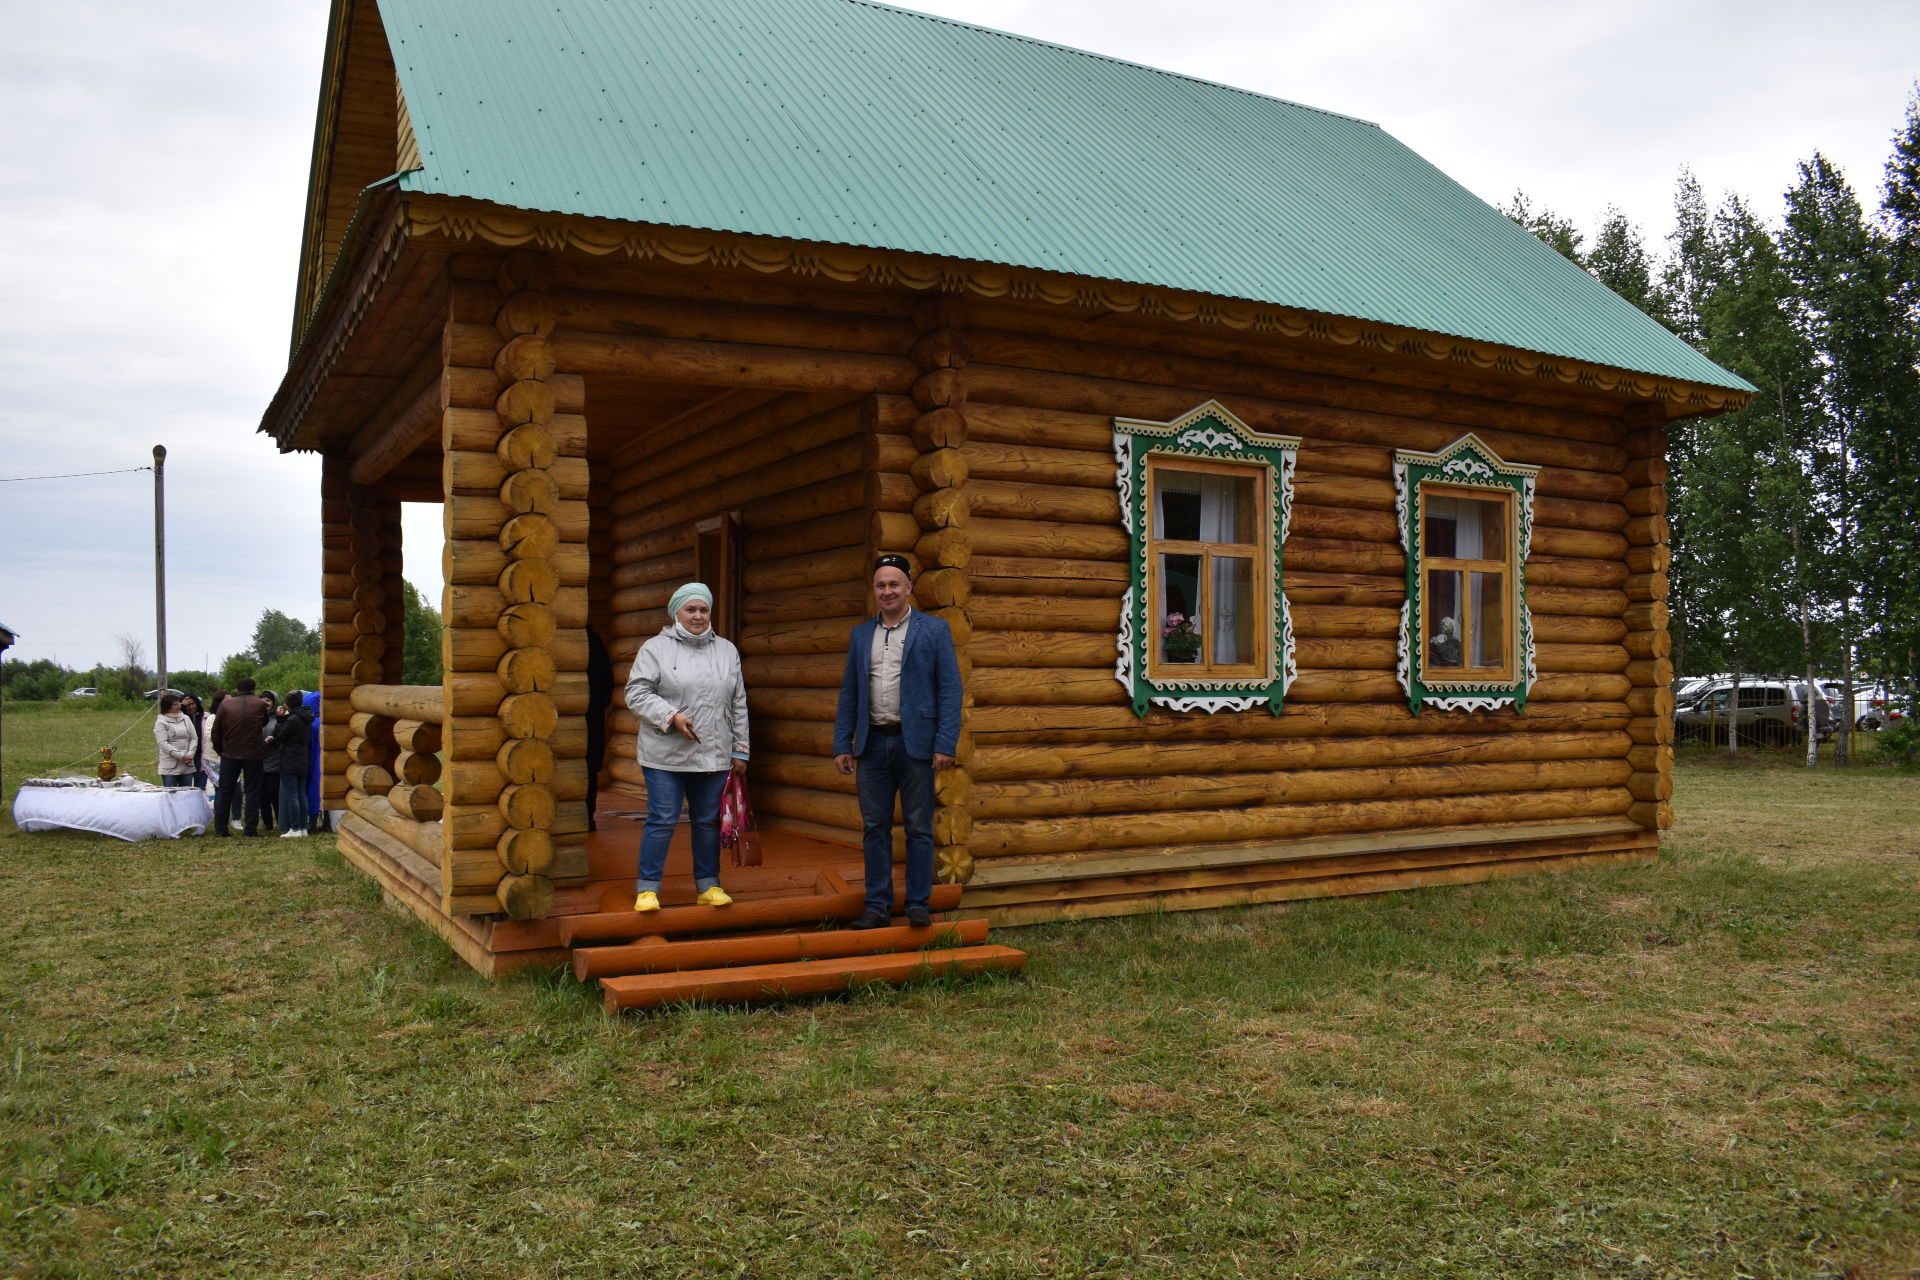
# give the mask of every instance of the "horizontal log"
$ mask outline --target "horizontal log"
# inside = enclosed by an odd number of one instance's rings
[[[349,811],[407,846],[439,868],[446,856],[440,823],[418,822],[401,815],[385,796],[370,796],[349,790],[346,797]]]
[[[978,607],[981,594],[1039,597],[1083,597],[1116,599],[1124,591],[1131,573],[1125,559],[1104,560],[1040,557],[981,555],[976,545],[968,570],[976,599],[970,607]]]
[[[498,626],[510,603],[499,588],[492,586],[449,584],[446,590],[446,613],[443,624],[451,628],[489,628]],[[579,587],[561,587],[544,611],[559,629],[586,627],[588,599],[586,589]]]
[[[845,667],[845,646],[838,652],[806,654],[749,656],[742,659],[742,672],[750,691],[756,684],[794,688],[839,688]]]
[[[390,400],[379,415],[384,423],[370,440],[356,436],[349,478],[354,485],[371,485],[377,483],[401,461],[436,439],[441,431],[441,386],[437,379],[424,385],[404,404],[396,405]]]
[[[1391,831],[1414,827],[1463,826],[1487,822],[1543,821],[1608,817],[1625,813],[1633,798],[1622,785],[1602,787],[1369,800],[1348,800],[1259,807],[1027,819],[999,818],[975,821],[970,844],[976,857],[1026,856],[1130,848],[1146,845],[1209,843],[1237,840],[1269,840],[1357,831]]]
[[[1049,632],[1090,633],[1109,638],[1117,635],[1120,617],[1120,601],[1116,599],[1007,595],[978,595],[969,604],[969,615],[976,630],[997,630],[1016,631],[1041,626]]]
[[[1620,672],[1627,668],[1629,660],[1625,649],[1618,645],[1592,644],[1542,644],[1536,646],[1537,668],[1543,672]]]
[[[770,654],[798,654],[845,653],[851,631],[862,619],[862,615],[849,614],[825,619],[787,620],[747,625],[739,638],[738,647],[743,656]]]
[[[609,333],[643,331],[671,338],[728,343],[743,343],[864,352],[904,353],[915,339],[913,326],[901,318],[815,310],[807,307],[778,307],[624,292],[556,289],[552,295],[559,329]]]
[[[562,456],[583,456],[587,450],[588,426],[582,411],[584,400],[584,382],[575,375],[557,375],[546,382],[554,394],[555,414],[544,426]],[[493,452],[507,431],[489,397],[484,406],[448,408],[442,419],[441,443],[444,451]]]
[[[1094,671],[1048,668],[981,667],[975,671],[968,690],[979,705],[1059,704],[1099,705],[1127,703],[1130,699],[1111,671]],[[832,684],[839,684],[837,675]]]
[[[393,787],[394,781],[391,771],[380,763],[354,763],[346,766],[344,773],[347,784],[353,791],[369,795],[383,795]]]
[[[976,560],[973,572],[979,577],[978,558],[997,556],[1066,560],[1125,561],[1130,554],[1130,542],[1125,532],[1116,526],[1003,519],[975,519],[968,525]]]
[[[1080,633],[1069,631],[995,630],[975,629],[967,647],[968,656],[978,666],[1083,668],[1096,666],[1110,672],[1117,659],[1117,646],[1113,634]],[[1052,618],[1044,614],[1028,618],[1029,622],[1049,622]]]
[[[496,541],[464,539],[446,542],[443,554],[443,568],[447,582],[469,585],[491,585],[497,582],[508,564],[516,562],[516,558],[503,551]],[[584,586],[590,577],[590,559],[587,545],[583,542],[560,542],[545,560],[551,565],[560,583],[569,586]]]
[[[838,688],[783,688],[758,686],[749,683],[747,692],[751,719],[756,723],[763,717],[780,719],[820,721],[830,723],[836,718]]]
[[[1618,588],[1624,585],[1629,577],[1623,562],[1592,559],[1537,556],[1529,557],[1525,565],[1525,578],[1529,588],[1536,586],[1564,586],[1594,588]]]
[[[1113,455],[1109,429],[1109,442],[1101,449],[1064,449],[1035,444],[999,443],[970,438],[963,448],[973,479],[977,481],[1007,481],[1096,488],[1112,491],[1116,482],[1116,463]]]
[[[438,823],[444,811],[444,795],[433,785],[396,785],[387,794],[387,798],[399,815],[409,820],[424,823]]]
[[[460,493],[448,497],[445,518],[445,536],[450,539],[490,540],[498,538],[503,527],[517,515],[523,514],[501,499],[474,494]],[[542,512],[551,522],[561,542],[583,543],[588,540],[591,523],[589,507],[585,501],[561,500],[551,510]]]
[[[493,760],[509,737],[504,726],[496,716],[455,718],[447,727],[447,755],[449,760]],[[586,719],[582,716],[560,717],[552,733],[545,738],[555,755],[563,758],[584,757],[586,747]]]
[[[1112,488],[1101,489],[1020,481],[976,480],[968,484],[968,499],[975,516],[1031,521],[1119,525],[1121,515],[1117,491]]]
[[[864,615],[871,604],[870,589],[863,574],[859,580],[747,595],[743,607],[743,618],[748,625],[786,620],[794,621]]]
[[[1182,777],[1231,772],[1349,769],[1388,765],[1445,765],[1499,762],[1622,758],[1632,749],[1630,736],[1620,731],[1550,729],[1523,733],[1428,733],[1393,736],[1314,737],[1194,742],[1119,742],[1075,745],[1021,746],[981,745],[970,768],[976,783],[1071,778]]]
[[[1433,735],[1624,729],[1633,715],[1622,701],[1557,703],[1532,697],[1523,716],[1512,708],[1490,712],[1442,711],[1428,708],[1415,718],[1396,686],[1394,701],[1377,703],[1312,702],[1299,694],[1297,683],[1281,717],[1274,717],[1266,709],[1198,715],[1151,708],[1144,718],[1136,718],[1128,706],[1050,705],[973,706],[967,715],[969,730],[985,746],[1001,743],[1148,742],[1237,740],[1337,736]],[[833,717],[830,702],[825,719]]]
[[[748,593],[773,592],[860,580],[868,575],[871,557],[866,544],[860,544],[763,561],[746,566],[742,575],[742,585]]]
[[[712,514],[744,506],[760,499],[869,470],[868,450],[876,438],[850,437],[763,465],[695,489],[679,491],[673,497],[614,518],[609,526],[616,541],[628,539]],[[827,510],[841,511],[856,504],[845,501]],[[829,512],[808,511],[807,518]]]
[[[735,442],[724,450],[707,452],[708,442],[688,442],[681,448],[667,451],[617,474],[608,509],[616,518],[666,503],[681,495],[708,489],[735,478],[861,435],[861,407],[858,401],[847,401],[822,412],[753,436],[741,437],[731,429],[725,434]],[[904,462],[913,456],[912,444],[903,442],[893,457]]]
[[[1371,511],[1295,503],[1289,528],[1289,540],[1293,537],[1371,542],[1398,546],[1400,539],[1400,527],[1397,518],[1390,512]]]
[[[1297,536],[1288,537],[1282,548],[1282,561],[1286,571],[1326,572],[1362,576],[1400,576],[1404,582],[1405,556],[1399,546],[1376,542]]]
[[[361,684],[354,688],[350,699],[354,710],[387,717],[394,720],[411,720],[438,723],[444,721],[444,693],[440,686],[419,686],[376,684]]]
[[[1270,772],[1209,772],[1170,777],[1081,778],[981,783],[975,790],[970,807],[979,821],[1008,818],[1036,819],[1080,815],[1164,812],[1416,797],[1528,792],[1570,788],[1622,786],[1634,775],[1624,758],[1604,760],[1513,761],[1435,765],[1380,765],[1335,769]]]
[[[1004,297],[971,300],[967,314],[969,334],[1006,335],[1012,341],[1031,334],[1059,342],[1062,353],[1090,348],[1097,354],[1115,352],[1151,367],[1160,359],[1186,359],[1250,367],[1297,380],[1302,389],[1323,393],[1331,403],[1345,403],[1339,389],[1353,384],[1382,395],[1408,394],[1394,406],[1450,420],[1452,411],[1500,415],[1486,419],[1583,439],[1619,442],[1622,434],[1617,404],[1605,395],[1534,380],[1523,383],[1504,370],[1476,370],[1357,347],[1345,349],[1227,325],[1204,325],[1066,308]]]
[[[1157,421],[1170,420],[1211,395],[1255,430],[1271,434],[1311,436],[1338,442],[1437,451],[1461,437],[1461,425],[1445,423],[1428,416],[1410,417],[1346,408],[1324,414],[1277,396],[1271,399],[1225,389],[1243,383],[1252,370],[1225,364],[1200,389],[1064,372],[1054,369],[1025,369],[989,362],[977,352],[967,371],[970,422],[984,402],[1145,418]],[[1506,461],[1617,474],[1626,461],[1624,451],[1614,446],[1473,425],[1474,432]]]
[[[497,627],[453,627],[444,632],[448,670],[464,672],[493,672],[509,649],[530,647],[511,644]],[[587,668],[588,646],[585,628],[555,629],[544,645],[532,646],[547,649],[558,670],[578,671]]]
[[[1284,589],[1290,602],[1297,606],[1327,605],[1367,608],[1392,607],[1396,612],[1406,595],[1405,572],[1383,575],[1365,575],[1312,570],[1288,563],[1283,576]]]
[[[557,330],[550,339],[557,365],[590,376],[597,374],[686,385],[814,392],[904,391],[911,387],[918,371],[906,357],[755,344],[727,343]]]

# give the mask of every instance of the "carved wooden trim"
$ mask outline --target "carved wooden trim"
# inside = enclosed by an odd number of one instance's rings
[[[726,233],[508,209],[462,198],[415,196],[407,203],[406,218],[412,236],[662,261],[686,265],[729,267],[864,283],[1039,301],[1203,323],[1372,349],[1667,402],[1689,413],[1715,413],[1741,408],[1750,397],[1739,391],[1667,379],[1463,338],[1196,293],[896,251],[806,243]]]

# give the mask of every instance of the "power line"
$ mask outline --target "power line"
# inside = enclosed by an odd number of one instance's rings
[[[0,477],[0,483],[76,478],[153,471],[150,465],[132,468],[82,473],[71,473],[58,475],[11,477]]]

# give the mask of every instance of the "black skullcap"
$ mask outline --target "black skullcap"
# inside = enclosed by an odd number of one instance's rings
[[[875,573],[881,568],[892,567],[899,569],[902,573],[911,578],[912,574],[912,568],[907,558],[899,554],[889,553],[878,557],[874,566]]]

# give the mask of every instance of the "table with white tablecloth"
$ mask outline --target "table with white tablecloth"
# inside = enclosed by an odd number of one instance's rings
[[[14,799],[13,818],[19,830],[31,832],[65,828],[86,831],[132,841],[162,838],[172,839],[188,833],[203,834],[212,824],[212,806],[204,791],[191,787],[164,788],[126,781],[116,784],[30,779],[21,786]]]

